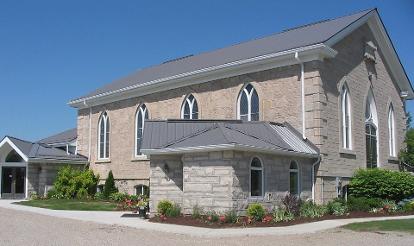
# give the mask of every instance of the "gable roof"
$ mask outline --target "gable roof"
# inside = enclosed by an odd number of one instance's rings
[[[281,124],[269,122],[245,122],[237,120],[175,120],[155,121],[149,120],[145,122],[145,128],[142,145],[141,152],[148,155],[155,154],[178,153],[221,150],[235,150],[261,152],[286,155],[292,155],[316,157],[320,151],[308,140],[304,140],[300,134],[287,123]]]
[[[65,131],[48,137],[40,140],[37,142],[40,143],[51,145],[56,145],[67,144],[72,142],[77,139],[77,130],[78,129],[74,128]]]
[[[354,14],[330,20],[323,21],[290,29],[273,35],[205,53],[183,57],[140,70],[124,78],[115,81],[86,95],[68,102],[71,106],[80,108],[137,96],[187,85],[191,83],[200,83],[215,79],[238,75],[239,72],[230,70],[236,67],[240,68],[246,66],[263,65],[248,71],[260,70],[277,66],[273,64],[263,68],[264,61],[276,63],[276,58],[285,59],[282,64],[279,60],[279,66],[298,62],[293,55],[298,52],[303,52],[303,62],[328,57],[333,57],[337,54],[331,47],[351,31],[373,18],[379,28],[385,30],[376,9],[371,9]],[[414,93],[412,87],[387,34],[382,33],[389,47],[383,47],[393,50],[388,52],[391,57],[391,66],[399,68],[390,69],[396,73],[395,77],[401,89],[407,91],[409,98],[414,98]],[[290,61],[285,61],[288,54]]]
[[[75,154],[67,154],[67,152],[61,149],[53,147],[43,143],[35,143],[9,136],[6,136],[0,143],[0,148],[7,142],[24,160],[30,162],[51,161],[68,162],[65,164],[82,164],[87,162],[87,158],[81,155]]]

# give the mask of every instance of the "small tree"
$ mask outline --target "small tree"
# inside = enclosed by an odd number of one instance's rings
[[[400,155],[400,159],[404,162],[410,165],[410,166],[414,166],[414,128],[411,128],[407,130],[406,137],[405,139],[406,149],[401,150]]]
[[[112,171],[109,171],[107,178],[105,182],[103,193],[105,198],[109,198],[110,195],[114,193],[118,192],[118,190],[115,185],[114,179]]]

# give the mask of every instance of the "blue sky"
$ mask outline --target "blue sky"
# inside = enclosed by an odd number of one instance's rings
[[[414,80],[414,53],[412,46],[414,39],[413,25],[414,21],[414,1],[363,1],[359,0],[329,1],[201,1],[94,1],[90,0],[52,1],[29,1],[1,0],[0,8],[0,136],[10,135],[30,140],[35,140],[76,126],[76,110],[66,105],[68,101],[138,69],[178,57],[207,51],[278,32],[284,29],[324,19],[345,15],[369,8],[378,7],[383,20],[410,79]],[[408,102],[409,112],[414,112],[414,102]]]

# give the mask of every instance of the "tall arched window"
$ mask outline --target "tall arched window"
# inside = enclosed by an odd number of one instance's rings
[[[391,104],[389,108],[388,117],[388,127],[389,145],[389,155],[392,157],[396,157],[396,151],[395,132],[395,121],[394,112],[392,104]]]
[[[366,146],[366,152],[367,168],[376,168],[378,165],[378,145],[377,141],[378,137],[377,138],[378,123],[377,112],[373,95],[372,90],[370,90],[367,97],[365,113],[365,124]]]
[[[109,158],[110,128],[109,118],[106,112],[101,115],[98,128],[99,130],[99,136],[98,155],[99,159],[105,159]]]
[[[289,190],[292,195],[298,196],[300,195],[299,170],[297,163],[294,161],[293,160],[290,164],[289,171],[289,176],[290,188]]]
[[[255,157],[252,160],[250,170],[250,195],[253,197],[262,197],[264,192],[263,189],[263,169],[262,164],[259,158]]]
[[[350,100],[349,91],[345,83],[342,87],[341,92],[341,121],[342,143],[342,148],[347,149],[352,149],[352,142],[351,121],[351,104]]]
[[[249,83],[240,93],[238,100],[238,118],[245,121],[258,121],[259,119],[259,98],[257,93],[253,86]]]
[[[135,156],[137,156],[141,155],[141,151],[140,153],[142,143],[144,127],[145,120],[149,119],[148,118],[148,110],[145,104],[142,104],[138,109],[136,115],[136,119],[135,138]]]
[[[193,95],[191,94],[188,96],[187,96],[183,103],[181,110],[181,118],[184,119],[198,119],[198,106],[197,101]]]

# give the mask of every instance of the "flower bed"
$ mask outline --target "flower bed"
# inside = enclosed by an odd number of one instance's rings
[[[213,222],[208,220],[208,216],[203,216],[200,218],[193,218],[191,215],[187,216],[170,217],[158,216],[149,219],[150,222],[172,224],[180,225],[201,227],[208,228],[232,228],[255,227],[280,227],[313,222],[321,221],[325,220],[342,219],[358,218],[375,217],[388,217],[397,216],[414,215],[414,210],[409,212],[383,213],[357,212],[350,212],[349,214],[341,216],[330,215],[324,215],[318,218],[308,218],[300,217],[293,220],[276,222],[272,221],[260,221],[256,222],[251,220],[249,224],[249,217],[238,217],[237,223],[227,223],[220,221]]]

